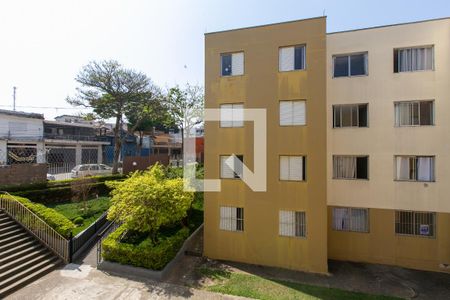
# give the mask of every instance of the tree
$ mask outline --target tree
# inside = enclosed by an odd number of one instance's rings
[[[71,183],[71,190],[73,195],[72,199],[76,202],[82,202],[83,204],[83,209],[85,213],[86,213],[88,209],[87,202],[88,199],[91,193],[91,192],[93,185],[96,181],[96,179],[91,177],[86,177],[81,179],[73,180]]]
[[[163,168],[160,164],[156,164],[150,170],[143,172],[136,172],[130,177],[124,181],[120,182],[107,182],[106,184],[113,189],[112,192],[111,206],[108,212],[108,219],[123,222],[127,229],[143,233],[148,233],[152,240],[155,241],[157,232],[160,227],[174,224],[181,221],[187,216],[187,212],[191,205],[194,197],[193,192],[185,192],[183,188],[183,179],[178,178],[174,179],[167,179]]]
[[[72,105],[77,106],[91,107],[96,115],[104,119],[115,118],[114,135],[114,139],[115,143],[114,148],[113,173],[117,173],[118,162],[124,137],[122,135],[124,119],[127,116],[132,116],[136,119],[135,126],[138,127],[142,119],[148,114],[149,110],[155,103],[161,100],[161,94],[159,88],[156,87],[145,74],[134,70],[125,68],[113,59],[108,61],[92,62],[82,68],[82,69],[75,79],[80,85],[76,90],[76,96],[65,99]]]
[[[154,127],[161,128],[167,126],[175,126],[171,116],[168,111],[167,106],[164,105],[163,100],[163,95],[160,91],[159,93],[161,101],[156,101],[150,106],[146,107],[146,113],[138,115],[130,114],[126,116],[128,121],[129,133],[134,135],[137,132],[139,136],[138,153],[141,150],[143,137],[145,132],[151,131]]]
[[[166,103],[167,103],[169,113],[175,123],[182,131],[183,143],[184,145],[184,137],[190,137],[191,130],[198,124],[202,122],[202,117],[204,105],[204,95],[203,86],[187,84],[185,88],[183,89],[178,86],[173,87],[169,90]]]

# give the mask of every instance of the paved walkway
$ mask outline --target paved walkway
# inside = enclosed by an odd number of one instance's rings
[[[118,277],[106,274],[87,264],[80,265],[74,264],[69,264],[62,269],[54,271],[26,287],[7,297],[6,299],[10,300],[14,299],[21,300],[35,299],[50,300],[68,299],[73,300],[82,300],[99,299],[103,300],[116,299],[177,299],[210,299],[214,300],[229,299],[243,299],[243,298],[228,296],[190,288],[174,284],[157,282],[148,280],[142,281]]]

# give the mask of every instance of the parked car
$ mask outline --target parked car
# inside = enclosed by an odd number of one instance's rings
[[[71,171],[71,177],[74,178],[79,178],[89,176],[104,175],[111,174],[112,172],[112,168],[106,165],[102,164],[82,164],[74,167]]]
[[[56,179],[55,175],[54,175],[47,173],[47,179],[48,181],[52,180],[56,180]]]

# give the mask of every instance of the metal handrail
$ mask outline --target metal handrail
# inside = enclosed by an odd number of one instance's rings
[[[51,227],[44,221],[12,196],[9,193],[0,191],[0,209],[2,209],[10,216],[23,226],[31,233],[48,247],[56,254],[63,259],[65,263],[68,263],[70,259],[69,240],[66,239]]]

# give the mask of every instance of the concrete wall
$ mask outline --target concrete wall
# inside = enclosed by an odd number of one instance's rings
[[[350,261],[365,262],[394,265],[417,269],[436,271],[450,272],[450,268],[444,268],[442,264],[450,264],[450,214],[438,213],[436,217],[436,238],[400,235],[395,234],[395,211],[383,209],[369,209],[369,233],[337,231],[333,230],[330,225],[328,232],[328,254],[330,259],[346,260]],[[328,223],[332,225],[332,209],[330,206],[328,214]]]
[[[211,192],[205,193],[205,255],[212,258],[223,259],[323,273],[327,272],[326,203],[326,123],[325,42],[326,18],[317,18],[308,20],[207,34],[205,40],[205,58],[206,62],[205,77],[206,108],[217,108],[224,103],[244,103],[244,108],[267,108],[267,192],[253,192],[240,180],[222,178],[222,191],[218,193]],[[244,154],[244,163],[252,171],[254,165],[253,156],[253,125],[248,121],[243,128],[220,128],[218,122],[205,122],[205,178],[220,179],[219,155]],[[278,210],[290,210],[305,211],[307,219],[307,238],[279,237]],[[303,182],[288,182],[279,180],[279,155],[307,155],[307,180]],[[307,126],[279,127],[279,100],[299,100],[307,101]],[[307,70],[278,72],[279,47],[306,44]],[[220,206],[244,207],[244,232],[238,232],[219,230]],[[220,53],[244,51],[245,72],[242,76],[220,77]]]
[[[39,139],[42,139],[43,135],[43,120],[34,118],[27,118],[21,117],[2,114],[0,118],[0,137],[10,137],[10,133],[11,133],[11,140],[19,139],[24,140],[31,140],[35,141]],[[10,123],[21,123],[26,127],[22,130],[15,132],[10,132]]]
[[[17,165],[0,166],[0,186],[35,183],[42,182],[46,181],[47,168],[47,164],[15,164]]]

